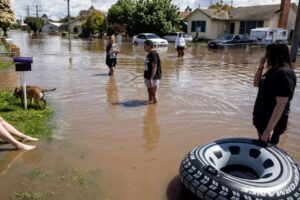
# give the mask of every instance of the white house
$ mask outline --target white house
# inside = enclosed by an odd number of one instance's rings
[[[62,24],[63,23],[49,22],[45,24],[42,28],[42,32],[48,33],[53,32],[55,32],[59,30],[59,28]]]
[[[291,33],[294,28],[297,12],[297,8],[296,4],[290,2],[290,0],[282,0],[281,4],[271,5],[266,5],[243,7],[234,8],[231,12],[221,11],[213,9],[198,9],[194,10],[191,14],[187,16],[184,20],[188,22],[188,30],[187,32],[195,37],[196,36],[206,39],[213,39],[217,38],[225,33],[238,34],[250,34],[251,29],[259,27],[283,28],[287,28]]]
[[[80,34],[82,31],[82,26],[81,26],[83,22],[78,19],[74,19],[76,20],[71,20],[70,23],[70,30],[72,33],[76,33]],[[64,31],[68,31],[68,22],[65,23],[60,26],[60,30]]]

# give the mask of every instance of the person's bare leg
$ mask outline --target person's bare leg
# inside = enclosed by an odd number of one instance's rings
[[[151,88],[147,88],[148,92],[148,97],[149,103],[152,103],[153,102],[152,91],[151,93]]]
[[[157,86],[156,86],[152,88],[151,87],[152,93],[153,103],[157,103],[158,102],[157,93]]]
[[[108,69],[110,69],[109,74],[111,76],[115,75],[114,74],[114,66],[112,66]]]
[[[10,124],[7,122],[2,118],[0,118],[0,122],[3,126],[10,134],[19,138],[24,142],[29,141],[36,141],[40,140],[37,138],[33,138],[35,137],[28,136],[19,131]]]
[[[6,127],[4,127],[2,122],[0,122],[0,138],[8,142],[17,148],[17,149],[22,150],[31,150],[35,148],[35,146],[29,145],[24,144],[18,141],[13,137],[12,136],[5,128]]]

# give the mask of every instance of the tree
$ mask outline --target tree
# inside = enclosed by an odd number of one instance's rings
[[[118,0],[108,11],[107,21],[112,32],[117,32],[126,31],[127,27],[127,22],[131,21],[132,19],[133,13],[135,9],[135,2],[132,0]]]
[[[152,32],[156,33],[160,35],[166,34],[168,32],[175,31],[178,27],[180,20],[180,13],[179,8],[171,3],[171,0],[137,0],[135,10],[132,17],[132,20],[128,21],[128,31],[130,35],[132,35],[143,32]]]
[[[65,23],[68,22],[68,15],[64,17],[65,18],[59,19],[60,24],[61,23]],[[78,18],[70,16],[70,19],[71,21],[76,19]]]
[[[34,35],[37,35],[37,33],[42,27],[44,23],[43,19],[42,18],[32,17],[26,17],[24,21],[31,29],[34,33]]]
[[[0,3],[0,27],[4,32],[4,36],[7,36],[7,29],[14,20],[14,13],[12,9],[11,8],[10,0],[1,0]]]
[[[192,12],[192,7],[191,9],[188,5],[185,10],[185,12]]]
[[[232,7],[231,6],[227,4],[219,3],[218,2],[215,4],[213,4],[209,6],[209,9],[224,10],[228,12],[229,12],[234,8]]]
[[[105,17],[103,13],[95,10],[96,11],[91,12],[91,13],[84,24],[82,26],[82,32],[81,37],[86,37],[90,36],[90,34],[100,33],[100,34],[105,30],[106,26]]]

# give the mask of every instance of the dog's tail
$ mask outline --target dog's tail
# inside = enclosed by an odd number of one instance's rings
[[[51,88],[53,89],[43,89],[43,92],[47,92],[54,91],[57,89],[55,88]]]

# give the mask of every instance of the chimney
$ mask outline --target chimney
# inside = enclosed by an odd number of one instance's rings
[[[280,11],[280,15],[278,23],[278,27],[281,28],[287,28],[289,12],[290,8],[290,4],[291,0],[281,0]]]

